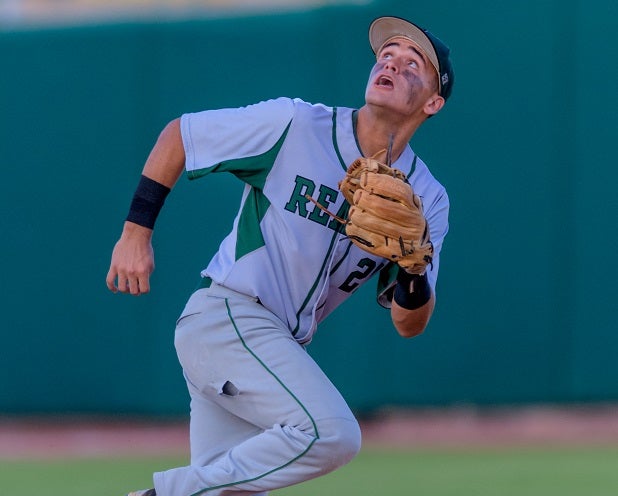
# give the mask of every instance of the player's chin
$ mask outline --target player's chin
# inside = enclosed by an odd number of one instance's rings
[[[371,100],[385,100],[393,98],[393,94],[396,92],[393,86],[389,86],[373,84],[368,87],[366,93],[366,99]]]
[[[406,93],[401,86],[387,85],[381,84],[383,85],[374,84],[367,88],[366,95],[366,100],[369,102],[380,102],[386,105],[386,104],[397,107],[405,100]]]
[[[393,119],[400,115],[408,113],[408,104],[400,98],[399,99],[395,93],[391,93],[387,95],[382,94],[382,95],[373,96],[366,100],[368,104],[376,108],[378,108]]]

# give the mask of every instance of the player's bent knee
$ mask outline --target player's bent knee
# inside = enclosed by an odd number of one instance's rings
[[[321,460],[320,459],[321,466],[325,473],[336,469],[350,462],[358,453],[361,447],[361,432],[358,423],[355,419],[346,418],[344,419],[331,419],[323,420],[318,423],[319,437],[315,447],[319,451]]]

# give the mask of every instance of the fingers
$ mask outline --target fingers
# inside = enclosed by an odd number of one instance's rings
[[[113,293],[117,293],[119,289],[118,288],[115,283],[117,274],[114,268],[110,266],[106,279],[106,284],[108,289]]]
[[[149,273],[147,272],[139,274],[129,274],[117,271],[113,266],[109,271],[106,280],[106,284],[109,290],[113,293],[119,292],[136,296],[150,292]]]
[[[125,229],[113,250],[110,266],[106,279],[106,284],[109,290],[114,293],[118,292],[131,294],[136,296],[150,292],[149,278],[154,269],[154,254],[150,240],[150,230],[145,237],[142,231],[129,230]]]
[[[145,275],[140,277],[134,278],[130,280],[130,293],[137,296],[141,294],[146,294],[150,291],[149,280],[149,275]]]

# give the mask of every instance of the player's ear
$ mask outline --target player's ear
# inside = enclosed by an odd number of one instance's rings
[[[435,115],[441,110],[445,103],[445,99],[441,96],[435,93],[426,101],[424,108],[424,112],[429,116]]]

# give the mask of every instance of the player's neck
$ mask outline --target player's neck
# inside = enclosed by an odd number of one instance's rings
[[[392,119],[386,119],[378,112],[373,111],[367,105],[359,109],[356,129],[358,142],[365,157],[370,157],[382,150],[385,150],[388,146],[392,134],[394,139],[392,153],[392,160],[394,161],[398,158],[405,148],[416,130],[421,125],[410,120],[400,122]]]

